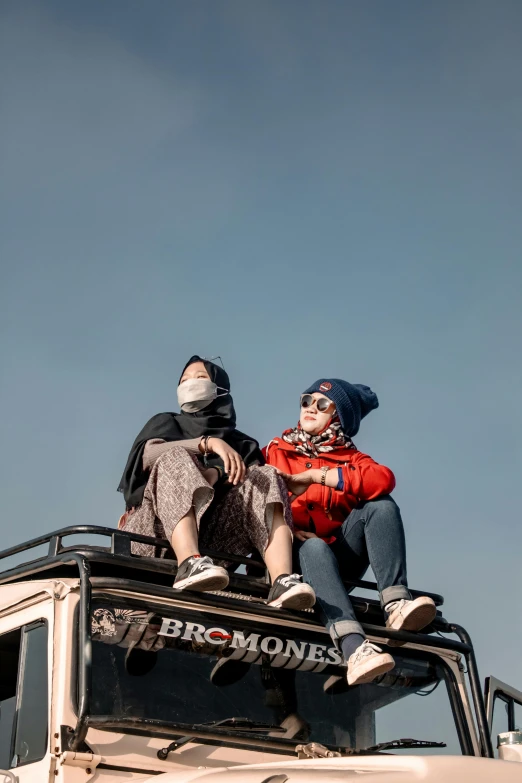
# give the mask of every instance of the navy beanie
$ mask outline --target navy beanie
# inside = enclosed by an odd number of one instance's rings
[[[376,394],[367,386],[359,384],[353,384],[340,379],[331,378],[318,380],[302,393],[309,394],[320,393],[327,397],[335,403],[344,433],[350,437],[356,435],[359,429],[361,420],[372,410],[376,409],[379,404]]]

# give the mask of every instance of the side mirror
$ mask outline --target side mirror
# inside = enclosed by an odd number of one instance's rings
[[[507,731],[499,734],[497,744],[500,759],[508,761],[522,762],[522,731]]]

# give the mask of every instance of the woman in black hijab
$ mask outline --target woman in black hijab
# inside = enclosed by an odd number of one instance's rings
[[[299,576],[291,573],[291,518],[286,487],[273,468],[266,466],[258,442],[236,429],[236,417],[227,373],[220,366],[194,355],[184,368],[178,387],[178,397],[181,413],[161,413],[149,420],[134,442],[119,487],[125,497],[126,511],[119,523],[126,531],[169,539],[179,565],[173,588],[203,591],[224,589],[229,582],[227,569],[215,565],[209,557],[201,557],[199,547],[246,555],[256,549],[263,555],[272,580],[268,603],[274,607],[307,608],[315,603],[315,595],[310,587],[302,583]],[[133,542],[133,554],[154,556],[154,547]]]

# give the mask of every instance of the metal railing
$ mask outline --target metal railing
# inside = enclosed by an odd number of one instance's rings
[[[32,576],[56,564],[72,564],[77,565],[80,581],[79,654],[78,686],[79,694],[77,725],[68,737],[68,748],[75,751],[80,750],[85,740],[89,725],[96,725],[96,718],[90,718],[91,694],[91,635],[90,620],[92,587],[91,582],[91,561],[101,560],[106,563],[112,562],[139,570],[158,571],[158,561],[151,558],[132,556],[131,549],[132,542],[149,544],[161,550],[171,548],[168,541],[110,528],[91,525],[77,525],[57,530],[0,552],[0,561],[46,544],[48,548],[47,554],[0,573],[0,585],[8,583],[25,575]],[[442,621],[446,626],[447,632],[455,633],[459,638],[459,642],[439,638],[420,633],[393,631],[382,626],[362,624],[366,631],[372,636],[440,648],[453,649],[461,653],[466,659],[477,720],[482,756],[494,758],[475,656],[471,640],[465,629],[458,625],[451,625]],[[77,545],[73,547],[63,547],[63,539],[69,535],[103,535],[111,539],[108,547]],[[254,559],[223,552],[207,551],[205,554],[240,565],[265,567],[262,562]],[[363,580],[346,580],[345,584],[351,588],[357,587],[377,591],[377,584]],[[268,585],[264,585],[262,578],[244,577],[249,586],[268,591]],[[442,595],[411,590],[412,596],[429,595],[439,607],[443,602]],[[168,568],[161,569],[164,574],[173,572],[176,560],[163,561]],[[0,772],[16,783],[16,779],[11,772]],[[134,580],[118,580],[130,586]],[[151,584],[150,593],[157,592]]]
[[[25,573],[30,576],[55,562],[58,556],[76,549],[85,551],[86,545],[76,545],[69,547],[63,546],[63,538],[74,535],[88,535],[104,536],[111,539],[107,547],[87,545],[90,550],[107,555],[107,563],[119,560],[119,564],[150,572],[174,573],[177,563],[173,555],[170,543],[166,540],[95,525],[78,525],[63,528],[43,535],[7,549],[0,551],[0,561],[48,544],[47,554],[33,560],[29,560],[7,571],[0,571],[0,585]],[[216,550],[202,550],[202,553],[217,559],[229,562],[237,566],[243,565],[264,572],[265,566],[261,560]],[[172,558],[160,560],[132,555],[131,546],[132,542],[147,544],[158,550],[171,550]],[[247,576],[243,578],[245,586],[250,585],[259,593],[268,593],[269,587],[262,577]],[[353,579],[343,581],[349,589],[357,588],[373,591],[378,591],[376,583],[364,580]],[[437,606],[442,606],[444,601],[440,594],[410,589],[414,598],[424,595],[432,598]]]

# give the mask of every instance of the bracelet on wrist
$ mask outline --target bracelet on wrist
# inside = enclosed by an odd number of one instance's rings
[[[337,470],[338,472],[338,482],[336,488],[337,491],[343,491],[344,489],[344,480],[343,476],[342,467],[338,466]]]
[[[202,444],[203,446],[203,463],[206,467],[207,465],[207,458],[210,452],[209,453],[208,443],[210,436],[203,436],[201,439],[200,444],[200,448]],[[199,450],[200,450],[201,453],[201,447]]]

